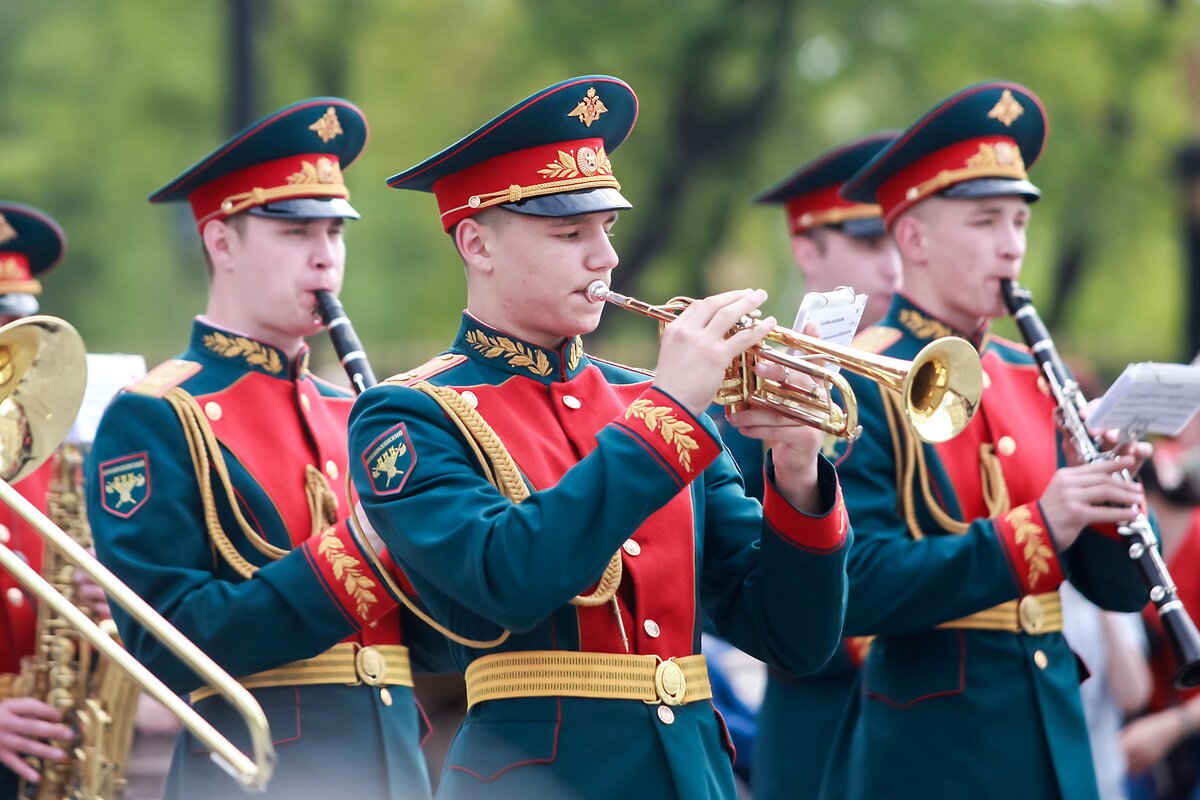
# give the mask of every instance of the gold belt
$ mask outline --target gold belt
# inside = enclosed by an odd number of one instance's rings
[[[938,625],[941,629],[967,629],[1004,631],[1014,633],[1022,632],[1033,635],[1062,631],[1062,606],[1058,591],[1033,595],[1027,595],[1017,600],[1012,600],[970,615]]]
[[[587,698],[638,700],[648,704],[679,705],[712,698],[705,657],[698,655],[662,660],[659,656],[560,651],[524,651],[484,656],[472,662],[465,673],[468,708],[479,702],[516,698],[565,696]]]
[[[248,689],[268,688],[277,686],[333,684],[413,687],[413,682],[408,648],[400,645],[380,645],[362,646],[356,643],[340,643],[313,658],[296,661],[276,668],[240,678],[239,682]],[[217,694],[217,690],[211,686],[204,686],[190,693],[192,704]]]

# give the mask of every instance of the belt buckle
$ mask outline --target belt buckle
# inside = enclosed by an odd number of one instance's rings
[[[361,683],[372,686],[381,686],[386,682],[387,674],[386,660],[381,652],[375,646],[363,646],[355,652],[355,671],[358,678]]]
[[[1035,595],[1027,595],[1022,597],[1018,605],[1018,619],[1021,629],[1028,634],[1035,635],[1042,633],[1046,627],[1045,610],[1042,602]]]
[[[661,703],[670,706],[682,705],[686,694],[686,679],[683,671],[673,657],[659,663],[656,668],[654,678],[656,694]]]

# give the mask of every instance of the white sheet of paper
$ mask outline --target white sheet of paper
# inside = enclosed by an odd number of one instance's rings
[[[867,294],[855,294],[853,288],[843,286],[829,292],[812,292],[805,295],[799,307],[793,329],[802,334],[806,324],[811,323],[816,325],[819,337],[826,341],[841,345],[848,345],[855,335],[868,299]]]
[[[1087,423],[1093,430],[1123,429],[1165,435],[1178,435],[1200,407],[1200,367],[1190,365],[1141,362],[1129,365],[1103,397]]]
[[[93,442],[102,415],[107,406],[119,391],[145,375],[147,371],[145,359],[141,355],[87,353],[87,380],[84,397],[78,414],[65,442],[77,446],[88,446]]]

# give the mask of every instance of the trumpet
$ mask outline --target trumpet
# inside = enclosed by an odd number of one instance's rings
[[[248,790],[264,788],[272,773],[275,757],[266,715],[250,693],[52,521],[10,485],[33,471],[54,452],[69,430],[82,401],[86,379],[86,353],[81,337],[71,325],[55,317],[33,316],[0,327],[0,501],[15,510],[44,541],[91,578],[106,592],[111,601],[122,607],[237,709],[249,728],[254,757],[249,758],[125,650],[110,635],[6,546],[0,543],[0,566],[74,629],[88,643],[126,673],[148,694],[169,709],[212,753],[212,759]]]
[[[945,337],[930,343],[911,361],[883,356],[828,342],[782,327],[775,327],[765,339],[792,350],[798,355],[784,353],[762,342],[742,353],[729,368],[715,400],[731,413],[752,407],[765,408],[836,437],[854,440],[860,433],[857,398],[846,379],[836,370],[813,362],[817,359],[865,377],[901,395],[906,419],[916,435],[929,444],[952,439],[965,429],[977,409],[982,393],[982,369],[976,349],[959,337]],[[653,305],[611,290],[602,280],[590,282],[585,292],[592,302],[607,302],[668,324],[695,300],[679,296],[662,305]],[[757,361],[771,362],[811,378],[813,386],[763,378],[753,371]],[[737,327],[743,328],[756,324],[752,318],[742,318]],[[841,405],[833,398],[835,389],[842,399]]]

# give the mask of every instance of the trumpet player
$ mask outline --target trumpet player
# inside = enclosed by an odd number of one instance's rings
[[[1042,103],[1031,91],[1015,83],[993,82],[970,86],[932,108],[847,182],[841,195],[854,202],[877,202],[903,262],[904,286],[881,323],[869,332],[873,350],[904,358],[932,338],[955,333],[976,345],[984,367],[979,411],[963,434],[938,446],[918,442],[904,427],[897,401],[855,376],[848,377],[860,403],[861,438],[842,449],[838,465],[857,536],[848,567],[851,583],[846,633],[875,636],[860,673],[855,713],[848,715],[838,734],[822,793],[825,798],[902,797],[1047,800],[1096,800],[1097,789],[1079,693],[1080,665],[1063,638],[1059,586],[1066,578],[1100,607],[1133,612],[1146,603],[1146,593],[1114,528],[1142,501],[1141,487],[1112,479],[1114,473],[1135,467],[1147,448],[1135,448],[1110,461],[1078,466],[1062,452],[1055,426],[1055,404],[1027,348],[994,336],[988,323],[1006,313],[998,282],[1021,272],[1032,204],[1040,195],[1026,173],[1042,152],[1047,124]]]
[[[110,569],[253,693],[266,712],[279,760],[267,796],[282,798],[354,797],[427,798],[431,789],[418,745],[421,721],[412,695],[408,637],[378,559],[363,550],[348,527],[346,433],[351,395],[311,376],[306,338],[321,331],[313,292],[340,290],[345,272],[345,220],[358,218],[342,176],[367,141],[367,122],[356,105],[337,98],[313,98],[286,107],[249,126],[151,196],[151,203],[189,202],[209,270],[208,309],[194,321],[188,349],[118,395],[103,416],[88,467],[88,509],[99,557]],[[127,648],[175,690],[189,693],[195,709],[224,734],[241,736],[241,724],[229,707],[161,644],[118,611],[115,616]],[[229,798],[236,786],[188,732],[176,747],[166,789],[167,798]]]
[[[609,284],[619,263],[611,238],[630,203],[621,195],[610,158],[633,127],[638,101],[629,85],[611,76],[583,76],[540,90],[437,155],[389,179],[394,188],[432,192],[467,272],[467,310],[448,350],[360,395],[351,416],[351,473],[369,526],[455,641],[453,656],[466,678],[469,711],[450,749],[438,796],[444,798],[605,797],[734,798],[731,758],[698,649],[702,609],[732,643],[794,672],[812,672],[828,659],[839,638],[845,586],[843,565],[850,538],[832,465],[819,455],[823,434],[765,412],[747,411],[744,431],[771,444],[764,507],[748,497],[705,411],[733,358],[765,336],[773,320],[726,335],[767,297],[763,291],[734,290],[693,303],[665,327],[655,375],[640,372],[591,357],[581,339],[598,325],[603,307],[589,298],[589,283]]]

